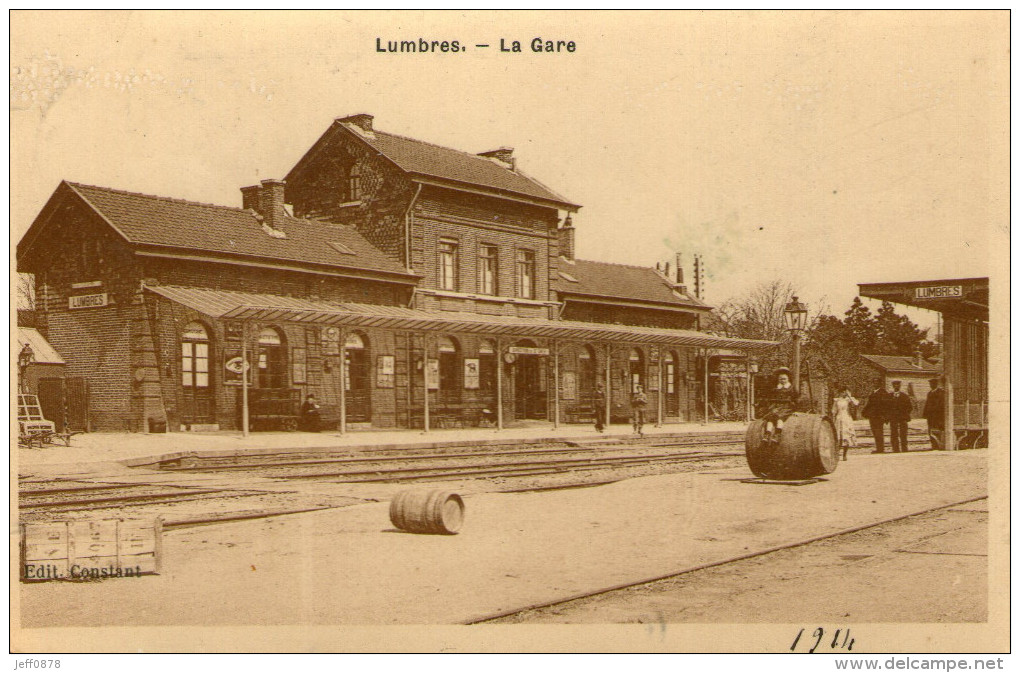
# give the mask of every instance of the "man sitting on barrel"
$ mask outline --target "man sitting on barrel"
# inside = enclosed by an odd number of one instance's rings
[[[791,383],[789,368],[782,367],[776,370],[777,386],[761,398],[759,404],[759,417],[765,421],[764,442],[779,443],[784,421],[796,411],[798,400],[798,393]]]

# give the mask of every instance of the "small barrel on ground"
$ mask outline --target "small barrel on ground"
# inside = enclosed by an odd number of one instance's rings
[[[749,467],[756,476],[768,479],[785,480],[808,479],[831,473],[838,467],[839,454],[835,428],[828,417],[815,414],[795,413],[785,420],[779,442],[764,442],[765,421],[758,419],[749,424],[745,437],[745,451]]]
[[[415,533],[440,534],[455,535],[462,526],[464,515],[464,504],[461,496],[452,492],[438,489],[429,491],[417,490],[408,490],[398,493],[391,502],[389,513],[391,522],[399,529]]]

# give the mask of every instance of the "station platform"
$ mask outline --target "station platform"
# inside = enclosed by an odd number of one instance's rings
[[[17,455],[19,474],[59,471],[65,473],[76,472],[75,467],[98,463],[138,464],[150,459],[190,454],[219,454],[283,452],[289,450],[327,449],[374,450],[402,448],[413,449],[559,441],[579,441],[612,438],[632,438],[634,434],[630,425],[611,425],[603,434],[597,433],[591,425],[562,425],[556,429],[549,423],[502,429],[440,429],[425,433],[420,430],[384,430],[354,431],[341,435],[336,432],[256,432],[245,438],[238,432],[186,432],[157,434],[135,433],[85,433],[72,438],[70,447],[52,445],[41,448],[21,448]],[[747,426],[745,422],[666,423],[659,427],[649,424],[644,427],[645,436],[674,437],[689,435],[745,432]],[[867,421],[857,421],[858,436],[867,433]],[[911,429],[924,429],[924,420],[911,421]]]
[[[339,509],[170,531],[165,536],[162,575],[91,583],[54,582],[20,586],[20,615],[22,626],[167,626],[460,624],[508,611],[775,550],[940,507],[970,503],[988,496],[987,450],[854,456],[825,479],[806,485],[750,483],[747,466],[630,479],[591,488],[525,493],[483,493],[467,496],[465,524],[456,536],[418,535],[398,531],[389,523],[387,502],[368,503]],[[984,573],[963,574],[965,592],[987,591]],[[311,646],[299,628],[286,646],[299,651]],[[903,565],[917,562],[919,554],[899,554]],[[891,621],[879,614],[867,616],[877,622]],[[903,591],[917,591],[908,582]],[[812,601],[798,601],[807,610]]]

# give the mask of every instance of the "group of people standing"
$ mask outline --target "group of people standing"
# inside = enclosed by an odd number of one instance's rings
[[[868,419],[875,441],[875,449],[872,453],[885,453],[885,425],[889,424],[891,453],[907,452],[907,427],[912,414],[912,397],[901,390],[901,381],[892,381],[892,392],[887,389],[882,379],[877,379],[875,390],[870,394],[861,414]],[[939,379],[933,379],[929,381],[931,389],[927,397],[923,413],[928,423],[929,434],[932,440],[932,448],[941,448],[941,431],[943,427],[944,393]]]

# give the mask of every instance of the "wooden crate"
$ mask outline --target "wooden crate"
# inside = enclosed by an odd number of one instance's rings
[[[22,581],[28,582],[58,579],[82,580],[138,576],[148,574],[159,574],[162,554],[162,518],[147,519],[62,520],[58,521],[21,523],[19,527],[20,537],[20,574]]]

